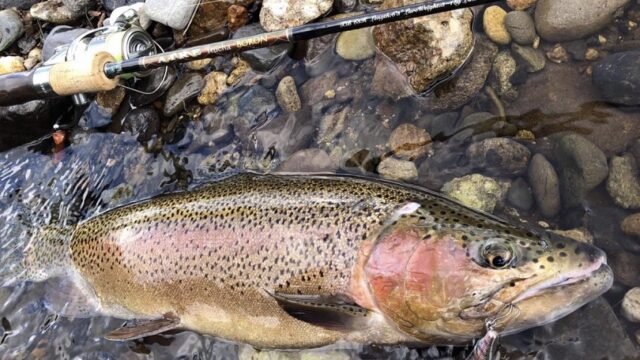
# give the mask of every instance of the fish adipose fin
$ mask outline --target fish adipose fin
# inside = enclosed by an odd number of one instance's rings
[[[301,321],[330,330],[345,332],[362,330],[368,327],[371,316],[369,310],[361,307],[343,297],[337,297],[313,295],[299,295],[276,293],[269,294],[275,299],[280,307],[291,316]]]
[[[106,340],[119,341],[128,341],[159,334],[171,330],[178,328],[180,325],[180,319],[170,314],[167,314],[159,319],[137,321],[112,331],[105,335]]]

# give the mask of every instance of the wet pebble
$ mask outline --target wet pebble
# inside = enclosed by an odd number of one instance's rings
[[[265,30],[270,31],[274,31],[301,25],[312,21],[328,12],[333,7],[333,0],[264,0],[262,6],[260,13],[260,23]]]
[[[182,75],[167,92],[164,108],[163,112],[165,116],[172,116],[179,112],[184,107],[183,103],[188,100],[197,96],[205,85],[203,77],[197,73],[188,73]]]
[[[326,113],[320,119],[317,132],[317,143],[322,147],[330,147],[336,137],[345,130],[350,108],[346,107],[335,111],[324,112]]]
[[[607,101],[618,104],[629,105],[640,105],[640,51],[632,51],[613,54],[599,61],[593,68],[593,82]]]
[[[301,150],[288,157],[284,162],[283,161],[277,169],[280,172],[288,172],[305,173],[332,172],[337,170],[338,166],[324,150],[313,148]]]
[[[291,113],[296,112],[301,109],[301,101],[297,91],[296,85],[294,80],[292,76],[287,76],[281,79],[276,90],[276,97],[279,104],[284,111]]]
[[[505,25],[513,40],[520,45],[531,45],[535,41],[536,35],[535,24],[533,19],[529,13],[524,11],[512,11],[507,14],[505,20]]]
[[[217,99],[226,91],[227,87],[227,75],[223,72],[218,71],[214,71],[207,74],[204,78],[204,82],[205,84],[197,99],[201,105],[210,105],[216,102]]]
[[[254,69],[258,71],[266,71],[272,68],[282,59],[287,56],[288,53],[291,48],[290,44],[285,43],[285,44],[274,45],[269,47],[240,52],[240,57],[248,63]],[[255,35],[263,33],[265,32],[260,26],[260,24],[251,24],[238,29],[233,35],[233,39]]]
[[[35,48],[29,52],[27,58],[24,62],[24,65],[27,70],[29,70],[33,68],[38,64],[42,62],[42,50],[38,48]]]
[[[517,71],[517,64],[515,59],[511,55],[510,51],[501,51],[496,57],[492,66],[491,83],[493,88],[499,96],[511,98],[517,98],[517,91],[512,84],[511,79]]]
[[[478,169],[481,169],[489,174],[497,176],[511,176],[523,174],[527,168],[531,154],[529,150],[523,145],[509,138],[491,138],[472,144],[467,148],[466,155],[472,165]]]
[[[528,170],[528,177],[537,206],[543,216],[547,218],[551,218],[557,215],[561,209],[560,190],[560,185],[558,176],[552,164],[541,154],[535,154],[532,158]]]
[[[493,5],[486,8],[483,15],[483,27],[486,35],[494,42],[501,45],[508,45],[511,41],[511,36],[506,26],[507,12],[497,5]]]
[[[526,67],[527,72],[532,73],[540,71],[545,68],[546,62],[546,58],[544,53],[539,49],[535,49],[531,47],[527,46],[521,46],[514,43],[512,46],[512,50],[520,63]]]
[[[24,31],[24,26],[22,20],[19,13],[13,9],[8,9],[0,11],[0,24],[3,24],[0,27],[0,51],[3,51],[13,44],[17,39],[21,37]]]
[[[519,177],[512,184],[507,195],[507,199],[509,203],[513,206],[518,209],[527,211],[531,209],[533,202],[532,190],[524,179]]]
[[[231,86],[239,83],[251,70],[251,66],[245,61],[237,57],[233,57],[232,63],[234,67],[227,77],[227,84]]]
[[[117,87],[110,91],[102,92],[98,93],[96,97],[96,102],[106,115],[112,115],[116,113],[120,107],[124,99],[126,94],[126,90],[121,87]]]
[[[441,192],[453,199],[456,200],[469,207],[489,213],[493,212],[498,204],[501,203],[508,191],[508,186],[499,183],[494,179],[478,174],[472,174],[463,177],[454,179],[448,182],[442,187]]]
[[[24,62],[23,58],[18,56],[6,56],[4,57],[0,57],[0,75],[5,74],[18,72],[25,71]]]
[[[142,107],[131,110],[124,118],[122,124],[122,131],[136,137],[139,142],[143,143],[149,140],[158,133],[160,125],[160,120],[158,112],[152,107],[146,106],[148,107]]]
[[[606,1],[598,0],[539,0],[536,7],[535,16],[536,27],[540,35],[546,40],[552,42],[561,42],[574,40],[585,37],[596,32],[612,22],[615,13],[630,0],[610,0]]]
[[[131,104],[138,107],[150,104],[163,96],[168,89],[172,86],[176,79],[176,73],[172,66],[165,68],[153,69],[150,74],[144,77],[136,87],[144,93],[133,92],[131,95]]]
[[[629,216],[624,219],[621,225],[621,228],[623,232],[629,235],[635,236],[640,238],[640,212]]]
[[[633,209],[640,208],[640,176],[635,158],[630,153],[623,156],[614,156],[611,160],[609,176],[607,182],[607,191],[617,205],[626,209]]]
[[[622,313],[625,318],[631,322],[640,323],[640,287],[635,287],[627,292],[624,297],[621,304]]]
[[[636,287],[640,286],[640,256],[631,253],[626,251],[618,251],[616,252],[608,253],[608,259],[616,280],[626,286],[632,287]]]
[[[409,123],[404,123],[395,128],[389,137],[388,146],[396,156],[402,159],[414,160],[422,157],[428,154],[432,147],[431,137],[427,131]]]
[[[361,29],[353,30],[340,33],[337,39],[336,46],[336,51],[339,56],[347,60],[360,61],[371,57],[375,55],[376,47],[371,28],[363,28]]]
[[[571,207],[579,204],[584,198],[586,194],[592,190],[606,179],[609,171],[606,156],[598,147],[588,140],[581,136],[576,134],[570,134],[562,137],[555,146],[554,152],[560,166],[561,171],[560,175],[563,199],[565,207]]]
[[[377,170],[380,175],[385,178],[394,180],[411,181],[416,180],[418,176],[418,170],[414,162],[410,161],[397,159],[392,157],[388,157],[380,162],[378,166]]]
[[[294,114],[287,114],[285,113],[265,123],[255,131],[255,141],[258,147],[263,152],[259,155],[263,155],[272,152],[281,159],[284,159],[295,152],[307,146],[313,135],[314,129],[311,123],[306,121],[305,117]],[[265,109],[267,111],[270,107]],[[254,120],[254,118],[249,119]]]

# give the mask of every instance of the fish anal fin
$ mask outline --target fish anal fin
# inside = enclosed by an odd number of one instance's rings
[[[297,295],[277,293],[269,294],[274,298],[282,309],[291,316],[299,320],[325,329],[342,332],[347,332],[363,330],[370,326],[371,312],[368,310],[359,306],[348,299],[339,296]]]
[[[122,327],[112,331],[105,335],[106,340],[119,341],[125,341],[138,339],[158,334],[178,328],[180,325],[180,320],[176,317],[170,314],[167,314],[161,318],[157,319],[136,321],[132,324],[128,324]]]

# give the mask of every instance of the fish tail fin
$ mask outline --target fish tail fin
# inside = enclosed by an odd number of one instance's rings
[[[0,271],[0,286],[11,286],[26,281],[43,281],[47,279],[64,273],[70,262],[68,245],[73,233],[73,228],[48,225],[29,232],[27,236],[28,240],[23,244],[14,246],[10,251],[4,251],[0,257],[0,261],[3,265]]]

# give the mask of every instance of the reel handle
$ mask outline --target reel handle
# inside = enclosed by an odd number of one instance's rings
[[[107,77],[104,72],[104,68],[107,63],[115,62],[113,56],[106,52],[100,52],[91,57],[57,64],[50,66],[44,66],[27,72],[13,73],[0,76],[0,106],[6,106],[15,105],[34,100],[83,93],[93,93],[115,89],[118,82],[117,78],[112,79]]]

